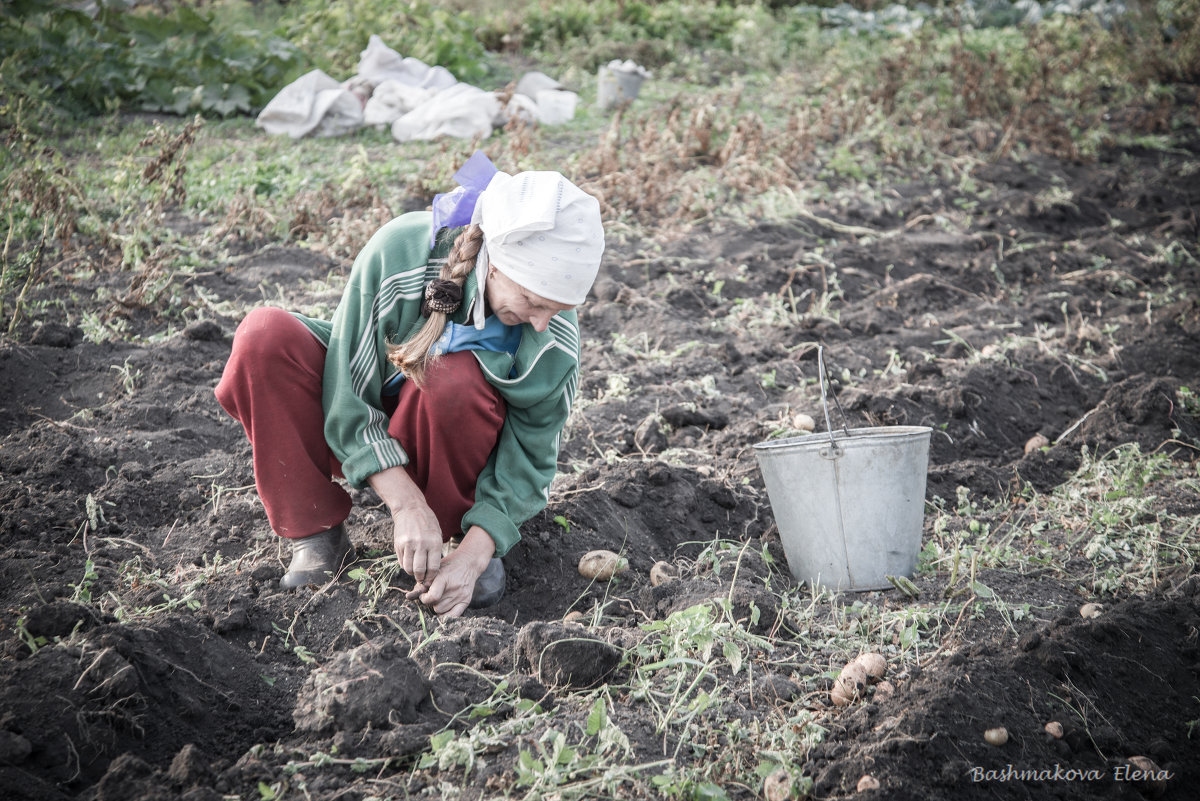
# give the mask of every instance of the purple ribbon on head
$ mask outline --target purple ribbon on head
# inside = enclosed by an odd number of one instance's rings
[[[499,171],[482,151],[477,150],[452,177],[460,186],[448,193],[435,194],[432,205],[433,221],[430,249],[433,248],[438,231],[445,228],[465,226],[471,223],[475,206],[480,195]]]

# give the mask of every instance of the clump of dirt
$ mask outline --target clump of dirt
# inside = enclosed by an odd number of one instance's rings
[[[817,799],[853,795],[862,774],[875,776],[887,797],[1137,798],[1145,787],[1113,777],[1131,756],[1147,756],[1172,775],[1166,797],[1184,798],[1200,778],[1197,742],[1200,602],[1190,567],[1163,576],[1151,597],[1111,598],[1101,618],[1079,618],[1080,588],[1049,573],[980,572],[978,580],[1032,612],[1022,620],[960,619],[942,647],[893,675],[896,693],[837,710],[826,700],[833,674],[781,664],[835,665],[837,645],[806,632],[780,593],[793,588],[752,445],[792,433],[797,412],[825,422],[817,385],[816,350],[823,345],[848,426],[921,425],[933,427],[927,497],[933,503],[1054,489],[1092,452],[1130,443],[1194,460],[1200,429],[1178,400],[1180,387],[1200,387],[1200,273],[1170,247],[1174,239],[1196,242],[1200,186],[1180,167],[1200,159],[1200,137],[1183,152],[1111,151],[1089,166],[1036,157],[979,169],[973,197],[933,177],[895,192],[873,238],[841,236],[820,221],[863,217],[855,209],[815,209],[812,216],[742,228],[710,223],[673,242],[612,241],[593,299],[580,311],[586,337],[583,377],[548,509],[523,526],[523,542],[507,557],[508,593],[497,607],[439,624],[402,596],[410,580],[378,567],[391,542],[388,518],[371,492],[359,492],[348,525],[368,569],[318,591],[278,591],[287,551],[270,532],[253,490],[249,445],[212,398],[240,312],[266,295],[288,305],[337,302],[323,284],[350,266],[279,245],[235,257],[196,280],[211,316],[168,337],[151,316],[133,321],[138,343],[86,343],[80,330],[47,317],[0,346],[0,632],[0,781],[13,799],[261,798],[260,787],[320,797],[436,793],[439,781],[470,762],[476,798],[510,781],[521,756],[513,742],[486,743],[484,762],[448,741],[430,762],[431,735],[470,730],[475,712],[502,723],[534,705],[585,731],[589,709],[564,701],[597,686],[613,693],[615,717],[638,763],[718,754],[731,798],[758,795],[731,777],[752,775],[759,755],[742,753],[728,723],[780,727],[806,709],[826,732],[801,767]],[[695,686],[721,692],[692,718],[700,734],[662,730],[628,686],[636,670],[629,654],[665,654],[667,620],[704,632],[737,623],[727,664]],[[625,553],[631,567],[616,583],[590,582],[575,570],[580,556],[598,547]],[[846,600],[846,610],[906,610],[907,597],[895,591]],[[916,580],[925,599],[953,590],[944,574]],[[1161,501],[1176,514],[1196,514],[1200,499],[1185,493]],[[649,571],[661,559],[678,566],[678,578],[652,586]],[[1037,195],[1050,181],[1075,200],[1047,208]],[[984,729],[1007,728],[1007,745],[986,744]],[[46,287],[82,303],[82,285]],[[1013,778],[1007,767],[1051,772]],[[654,792],[630,778],[630,795]],[[1038,433],[1048,444],[1025,452]]]
[[[96,621],[86,607],[54,601],[27,614],[29,636],[66,638],[67,645],[43,649],[29,659],[2,662],[0,706],[3,710],[5,783],[11,798],[69,798],[93,786],[121,767],[112,762],[114,755],[135,754],[141,763],[168,766],[186,750],[199,776],[210,777],[211,758],[265,737],[287,723],[279,704],[288,698],[263,682],[253,654],[216,636],[212,630],[187,617],[176,617],[145,626]]]
[[[429,685],[418,665],[393,643],[368,643],[340,654],[330,663],[314,671],[305,682],[298,696],[294,717],[296,729],[301,732],[318,733],[336,728],[357,731],[368,725],[381,728],[392,722],[409,723],[418,719],[417,708],[429,699]]]

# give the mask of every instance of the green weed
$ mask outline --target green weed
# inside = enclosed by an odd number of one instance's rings
[[[17,622],[16,627],[16,631],[18,638],[29,648],[31,655],[50,643],[45,636],[35,636],[28,631],[25,618],[21,617]]]
[[[124,3],[100,0],[92,13],[48,0],[26,0],[0,16],[0,51],[6,54],[0,65],[5,93],[30,98],[33,102],[92,113],[107,113],[125,107],[182,114],[198,111],[225,116],[263,106],[282,86],[301,72],[300,52],[287,41],[251,30],[223,27],[215,14],[180,3],[167,12],[128,8]]]
[[[87,604],[91,602],[93,598],[92,592],[93,586],[98,578],[94,563],[90,558],[85,560],[83,576],[77,584],[72,585],[72,591],[71,598],[72,602]]]
[[[370,35],[385,31],[385,44],[405,56],[416,57],[427,64],[445,67],[461,81],[475,84],[489,74],[489,64],[483,46],[476,37],[475,18],[470,14],[424,0],[401,4],[391,3],[380,0],[354,0],[333,4],[310,0],[299,5],[297,14],[280,22],[277,32],[305,53],[315,64],[340,80],[356,73],[360,54],[367,46]]]
[[[1171,512],[1158,492],[1194,492],[1187,483],[1187,469],[1163,453],[1145,454],[1135,442],[1099,455],[1083,450],[1081,464],[1072,477],[1046,496],[1028,492],[1016,506],[1010,497],[988,502],[987,507],[977,504],[965,488],[960,488],[955,509],[936,502],[929,536],[922,549],[919,571],[946,575],[946,597],[982,599],[1011,617],[1029,613],[1000,602],[977,577],[982,569],[1000,569],[1021,573],[1050,570],[1078,583],[1083,594],[1124,596],[1158,587],[1165,577],[1193,569],[1200,549],[1200,526],[1186,515]]]

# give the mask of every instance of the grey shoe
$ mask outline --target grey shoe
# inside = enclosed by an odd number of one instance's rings
[[[291,589],[309,584],[324,584],[340,572],[342,568],[354,560],[356,555],[342,524],[325,531],[292,541],[292,557],[288,570],[279,582],[282,589]]]
[[[477,609],[489,607],[499,602],[504,596],[506,584],[506,574],[501,558],[494,557],[477,580],[474,588],[473,596],[468,608]]]

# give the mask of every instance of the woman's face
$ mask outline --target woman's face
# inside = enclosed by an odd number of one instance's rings
[[[572,310],[574,306],[555,302],[535,294],[513,281],[493,266],[489,266],[489,271],[486,287],[487,300],[492,312],[506,325],[530,324],[536,331],[541,332],[546,330],[552,317],[560,312]]]

